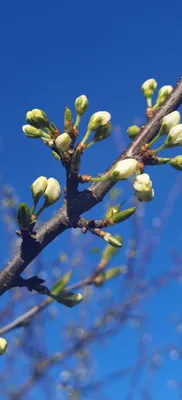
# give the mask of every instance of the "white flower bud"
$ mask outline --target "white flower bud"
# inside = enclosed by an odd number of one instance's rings
[[[81,116],[82,115],[84,114],[87,109],[88,105],[88,100],[86,96],[84,95],[82,95],[77,98],[76,97],[75,103],[75,107],[77,114]]]
[[[149,79],[147,80],[142,84],[141,89],[145,97],[152,97],[152,96],[154,92],[157,87],[157,83],[155,79]]]
[[[69,135],[67,134],[69,133],[62,133],[64,134],[61,134],[56,138],[55,142],[56,148],[60,151],[64,152],[68,150],[72,142],[72,141]]]
[[[182,124],[178,124],[171,129],[170,130],[166,140],[164,144],[164,146],[170,148],[182,145]]]
[[[0,355],[2,355],[6,350],[7,346],[7,342],[4,338],[0,338]]]
[[[166,99],[173,89],[173,87],[169,85],[165,85],[167,86],[164,86],[159,90],[158,95],[155,106],[155,108],[159,107]]]
[[[137,175],[135,178],[133,186],[135,190],[135,193],[139,200],[142,201],[150,201],[153,199],[154,195],[154,191],[152,187],[152,182],[148,174],[144,173],[144,174]]]
[[[119,161],[115,166],[113,169],[113,171],[111,173],[111,177],[118,179],[116,180],[121,180],[126,179],[132,176],[136,169],[138,162],[134,159],[130,158],[132,159],[127,159]]]
[[[43,176],[41,176],[35,180],[31,186],[31,190],[33,199],[34,200],[34,204],[37,204],[38,201],[45,191],[47,186],[48,182],[47,178]]]
[[[169,164],[174,168],[178,170],[182,171],[182,155],[178,155],[180,156],[177,156],[173,158],[169,161]]]
[[[158,97],[164,97],[162,96],[166,97],[170,94],[173,89],[174,88],[170,85],[165,85],[167,86],[164,86],[160,89],[158,93]]]
[[[24,125],[22,128],[22,129],[26,136],[30,137],[31,138],[40,138],[45,136],[45,133],[41,130],[31,125]]]
[[[108,124],[111,118],[111,114],[105,111],[100,111],[95,113],[91,116],[88,126],[88,131],[90,131],[91,132],[96,130],[99,126],[103,126]]]
[[[26,115],[26,121],[31,125],[37,128],[49,128],[49,125],[50,123],[47,116],[45,112],[39,109],[34,109],[32,110],[27,112]]]
[[[172,128],[180,123],[181,117],[179,112],[177,111],[175,111],[167,115],[163,118],[161,127],[160,132],[161,134],[168,133],[170,130]]]
[[[56,179],[52,178],[49,178],[47,181],[47,186],[45,191],[43,195],[44,195],[45,201],[45,205],[48,206],[54,203],[60,198],[61,194],[61,188],[59,183]]]

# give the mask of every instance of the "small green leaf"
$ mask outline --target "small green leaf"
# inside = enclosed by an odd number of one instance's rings
[[[103,239],[109,243],[109,244],[115,248],[119,248],[122,247],[121,238],[120,236],[115,236],[109,235],[109,236],[106,234]]]
[[[55,300],[60,303],[70,308],[71,308],[78,304],[82,301],[83,297],[81,294],[82,293],[65,292],[62,291],[61,293],[56,296],[55,295]]]
[[[137,207],[132,207],[132,208],[121,211],[116,213],[111,216],[113,217],[111,217],[114,224],[120,223],[126,220],[127,219],[135,212],[136,208]]]
[[[55,295],[59,294],[66,286],[69,282],[72,274],[72,271],[70,270],[64,275],[63,276],[53,287],[52,286],[51,293],[53,293]]]
[[[53,296],[53,297],[47,299],[48,302],[52,302],[54,299],[57,300],[54,296],[56,296],[60,294],[60,292],[62,292],[70,280],[72,273],[72,272],[70,269],[66,274],[62,276],[60,280],[56,282],[54,286],[52,288],[50,292]]]
[[[116,254],[118,253],[119,249],[120,248],[114,247],[111,245],[107,245],[104,250],[102,254],[102,258],[105,258],[109,260]],[[112,237],[116,240],[119,241],[120,244],[122,240],[122,237],[119,235],[114,236],[116,237]],[[122,247],[122,244],[121,245]]]

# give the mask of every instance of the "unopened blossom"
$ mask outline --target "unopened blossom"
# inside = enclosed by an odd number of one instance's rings
[[[166,140],[164,144],[164,146],[170,148],[182,145],[182,124],[178,124],[171,129],[170,130]]]
[[[33,199],[34,200],[34,204],[37,204],[38,201],[45,191],[47,186],[48,181],[46,177],[42,176],[40,176],[35,180],[31,186],[31,190]]]
[[[126,179],[132,176],[135,171],[136,171],[137,165],[138,164],[137,160],[136,160],[132,158],[128,159],[122,160],[117,163],[116,164],[111,174],[111,177],[118,179],[116,180],[121,180]]]
[[[147,99],[151,99],[153,95],[155,90],[157,87],[157,83],[155,79],[149,79],[147,80],[142,84],[141,89],[145,98]]]
[[[43,195],[44,195],[45,201],[46,206],[48,206],[54,203],[60,198],[61,194],[61,188],[59,183],[56,179],[52,178],[49,178],[47,182],[47,186],[45,191]]]
[[[135,178],[133,186],[135,190],[135,194],[141,202],[142,201],[150,201],[153,199],[154,195],[154,191],[152,187],[152,182],[148,174],[144,173],[144,174],[137,175]]]
[[[163,96],[167,97],[171,92],[173,89],[174,88],[170,85],[166,85],[162,87],[161,87],[158,93],[158,97],[163,97]]]
[[[37,128],[43,129],[44,128],[49,128],[50,123],[47,116],[45,112],[39,109],[34,109],[32,110],[27,112],[26,115],[26,120],[28,123],[29,124]]]
[[[82,95],[77,98],[76,97],[75,104],[75,108],[78,115],[82,116],[84,114],[88,107],[88,100],[86,96],[84,95]]]
[[[109,112],[105,111],[99,111],[95,113],[91,116],[88,126],[88,131],[90,131],[91,132],[96,130],[99,126],[103,126],[108,124],[111,118],[111,114]]]
[[[170,165],[174,168],[181,171],[182,169],[182,155],[178,155],[180,156],[177,156],[173,158],[171,158],[171,160],[169,162]]]
[[[173,89],[173,87],[169,85],[165,85],[167,86],[164,86],[159,90],[158,95],[155,106],[155,108],[159,107],[166,99],[169,95]]]
[[[153,79],[149,79],[144,82],[141,87],[142,91],[144,92],[148,90],[152,90],[153,91],[157,88],[157,84],[156,80],[152,78]]]
[[[68,133],[67,134],[66,132],[61,134],[56,138],[55,142],[56,148],[60,151],[64,152],[68,150],[72,142],[72,141]]]
[[[22,128],[23,131],[27,137],[33,138],[37,139],[35,138],[40,138],[46,136],[46,135],[42,130],[35,127],[31,125],[24,125]]]
[[[181,117],[179,112],[177,111],[175,111],[167,115],[163,118],[162,123],[160,130],[161,135],[162,134],[167,133],[175,126],[179,124],[180,124]]]

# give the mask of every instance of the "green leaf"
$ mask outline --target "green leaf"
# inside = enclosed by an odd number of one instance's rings
[[[72,273],[72,272],[70,269],[66,274],[62,276],[60,280],[56,282],[54,286],[52,288],[50,292],[54,297],[48,298],[47,300],[48,302],[52,302],[54,299],[57,300],[55,297],[56,296],[60,294],[60,292],[62,292],[70,280]]]
[[[113,246],[109,244],[109,245],[106,246],[102,254],[102,258],[109,260],[116,254],[118,253],[119,249],[119,248]],[[122,237],[119,235],[117,235],[113,238],[118,241],[119,241],[120,244],[122,241]]]
[[[82,293],[65,292],[62,291],[61,293],[55,296],[54,297],[55,300],[60,303],[70,308],[71,308],[78,304],[82,301],[83,297],[81,294]]]
[[[69,282],[72,274],[72,272],[70,269],[60,280],[56,282],[56,284],[52,287],[51,292],[52,293],[55,295],[59,294],[65,287]]]
[[[111,217],[114,224],[120,223],[126,220],[127,219],[135,212],[136,208],[137,207],[132,207],[132,208],[121,211],[116,213],[111,216],[113,217]]]
[[[113,236],[111,234],[107,240],[108,243],[112,246],[116,248],[120,248],[122,247],[122,243],[117,239]]]

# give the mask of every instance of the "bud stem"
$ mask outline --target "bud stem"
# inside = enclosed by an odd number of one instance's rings
[[[156,137],[155,135],[155,137],[152,141],[148,143],[148,148],[152,146],[160,137],[160,130],[158,134],[157,135]]]
[[[35,215],[35,218],[38,219],[39,215],[43,212],[46,207],[47,207],[45,203],[41,206],[41,207],[37,212]]]
[[[163,145],[154,150],[152,150],[153,154],[156,154],[164,149],[166,149],[164,148],[166,147],[164,143]]]
[[[172,159],[170,158],[165,158],[157,157],[157,165],[162,165],[168,163],[170,163],[168,162]]]
[[[77,113],[75,124],[76,127],[78,127],[81,119],[81,116],[78,114]]]
[[[90,178],[90,182],[94,182],[105,181],[109,180],[107,176],[105,177],[94,177]],[[117,180],[116,178],[115,180]]]
[[[147,102],[147,106],[150,107],[152,107],[152,99],[150,98],[146,98]]]
[[[35,212],[35,210],[37,203],[38,202],[35,203],[34,201],[34,205],[31,210],[31,211],[32,216]]]
[[[91,133],[90,131],[87,131],[84,137],[81,142],[82,144],[86,144],[85,143],[88,139]]]
[[[95,144],[95,141],[94,140],[90,142],[86,145],[86,148],[88,148]]]

